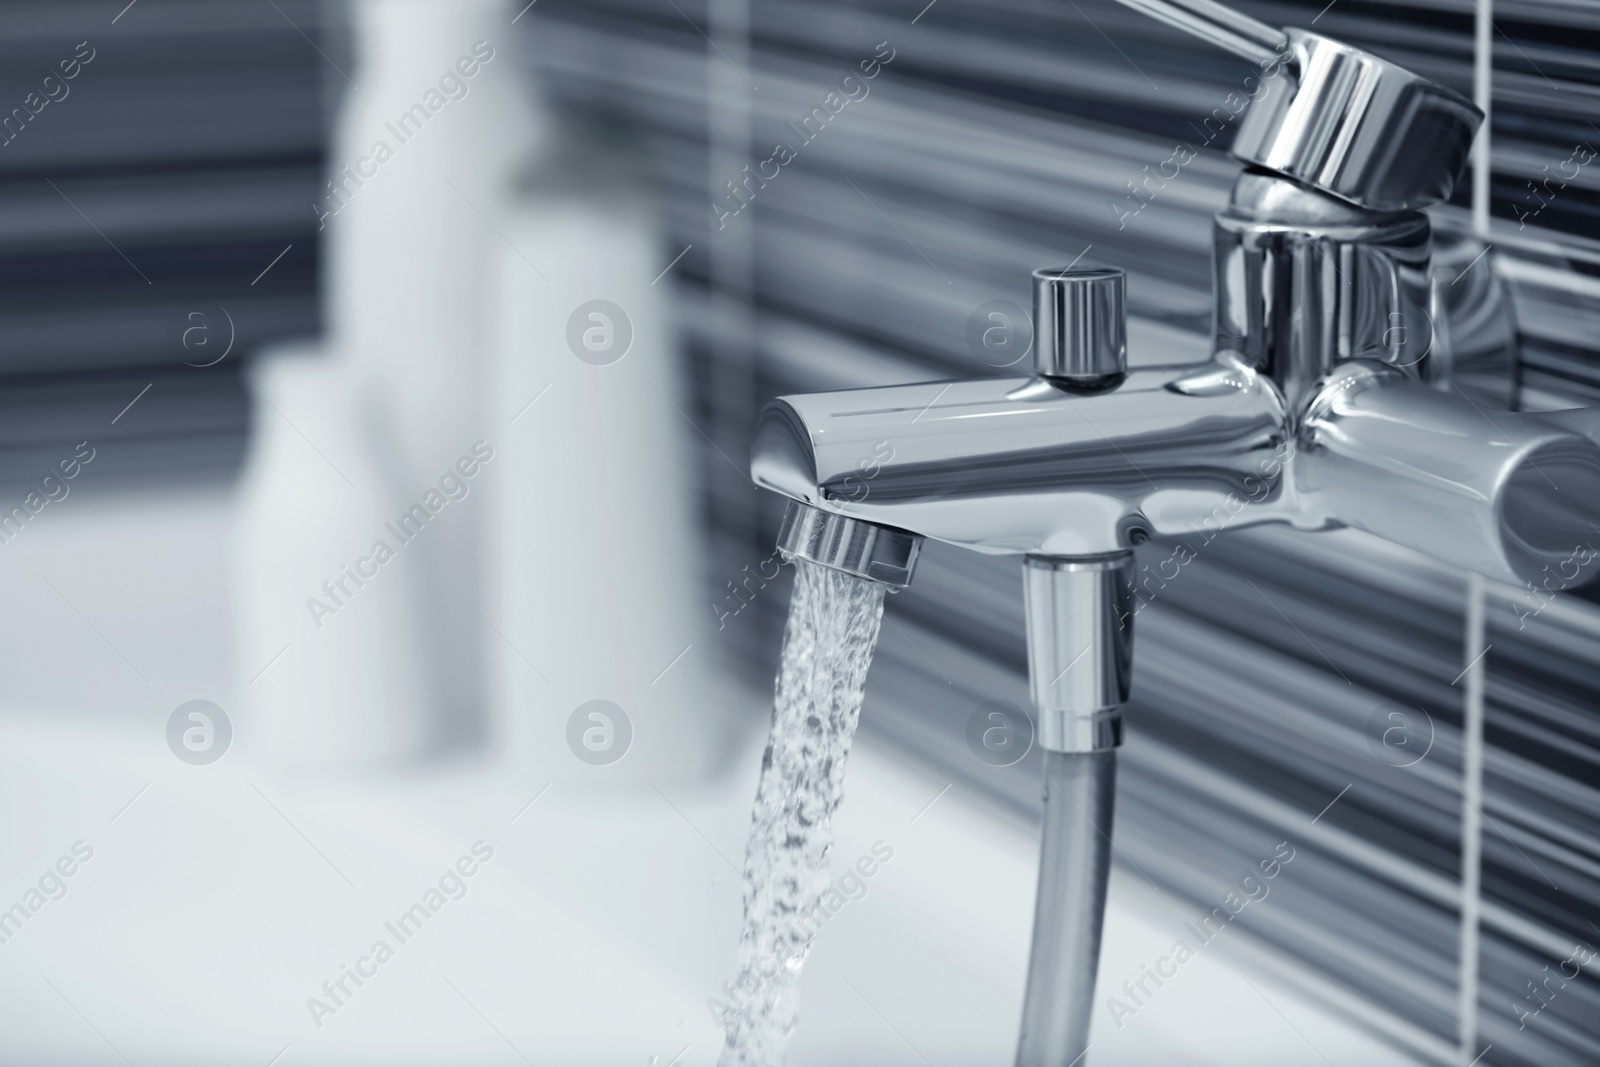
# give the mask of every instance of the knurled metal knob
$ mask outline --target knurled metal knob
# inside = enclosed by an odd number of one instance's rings
[[[1125,274],[1120,268],[1041,268],[1034,271],[1035,370],[1040,376],[1086,382],[1125,373],[1127,368],[1126,339]]]

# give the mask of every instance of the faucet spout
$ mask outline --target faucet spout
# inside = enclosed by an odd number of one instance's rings
[[[757,484],[816,507],[988,553],[1097,554],[1124,550],[1153,535],[1192,533],[1232,496],[1267,502],[1282,493],[1286,433],[1281,398],[1268,380],[1236,360],[1139,370],[1087,389],[1044,377],[928,383],[778,398],[764,409],[755,436],[751,474]]]

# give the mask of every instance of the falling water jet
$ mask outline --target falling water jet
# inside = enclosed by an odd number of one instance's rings
[[[796,565],[796,578],[775,689],[773,720],[756,795],[745,863],[744,921],[738,955],[739,977],[727,987],[732,1000],[724,1014],[725,1043],[719,1067],[779,1067],[797,1022],[799,979],[818,927],[827,914],[828,859],[834,840],[832,818],[842,799],[845,767],[862,705],[866,676],[878,637],[885,594],[907,584],[920,546],[920,537],[792,503],[780,535],[780,548]]]

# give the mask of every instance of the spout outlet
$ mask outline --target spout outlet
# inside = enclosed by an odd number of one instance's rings
[[[923,538],[906,531],[861,520],[791,501],[785,513],[778,540],[778,548],[786,559],[802,559],[867,580],[886,585],[891,592],[898,591],[910,583]]]

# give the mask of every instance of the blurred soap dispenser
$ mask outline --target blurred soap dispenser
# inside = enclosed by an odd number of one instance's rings
[[[665,244],[655,205],[637,176],[647,169],[629,139],[593,121],[559,131],[555,150],[526,172],[501,256],[497,423],[501,428],[496,559],[503,618],[498,677],[505,735],[515,761],[536,779],[596,782],[686,779],[723,768],[740,740],[737,699],[724,685],[705,577],[710,562],[699,524],[698,454],[671,301],[684,250]]]

